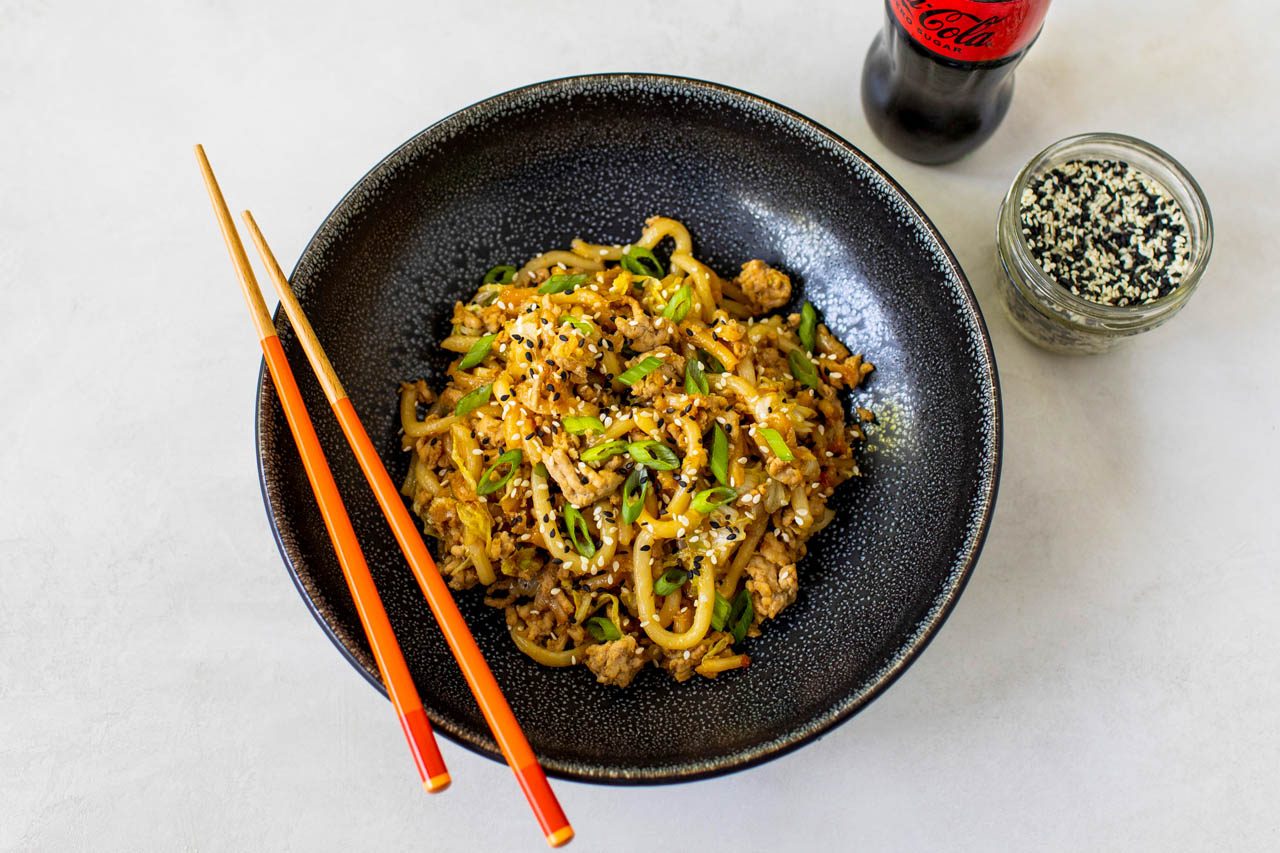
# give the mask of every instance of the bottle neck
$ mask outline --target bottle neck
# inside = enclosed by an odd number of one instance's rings
[[[886,0],[886,13],[918,47],[935,57],[957,63],[994,63],[1014,57],[1025,51],[1039,34],[1050,0]]]

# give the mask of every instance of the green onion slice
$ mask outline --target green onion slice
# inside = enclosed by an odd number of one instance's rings
[[[667,471],[677,469],[680,464],[680,459],[670,448],[658,441],[652,439],[628,443],[627,450],[630,456],[641,465],[657,471]]]
[[[807,299],[802,306],[801,317],[798,334],[803,345],[808,352],[813,353],[816,347],[816,334],[817,316],[815,307]]]
[[[544,480],[549,478],[549,473],[544,463],[539,462],[533,467],[534,474]]]
[[[692,498],[691,507],[702,515],[708,515],[737,497],[737,490],[727,486],[717,486],[699,492]]]
[[[725,369],[722,363],[716,358],[704,350],[699,348],[697,351],[699,358],[706,366],[706,371],[712,373],[724,373]]]
[[[489,270],[484,276],[482,283],[486,285],[495,284],[499,284],[506,285],[512,282],[517,271],[514,266],[506,265],[498,265]]]
[[[571,504],[565,504],[564,515],[569,536],[576,550],[583,556],[589,559],[595,555],[596,548],[586,521],[579,510]]]
[[[578,456],[582,462],[595,462],[602,461],[620,453],[626,452],[628,442],[620,439],[603,442],[585,450]]]
[[[581,435],[593,430],[601,433],[605,432],[605,426],[599,419],[593,416],[565,416],[560,420],[566,431],[575,435]]]
[[[511,479],[522,462],[524,452],[520,449],[513,449],[503,453],[486,469],[477,482],[476,491],[478,495],[487,495],[499,490]],[[505,464],[511,466],[506,474],[500,477],[496,476],[497,469]]]
[[[595,639],[599,642],[615,641],[621,639],[621,634],[613,623],[608,618],[597,616],[587,620],[586,625],[588,630]]]
[[[794,455],[778,431],[771,428],[760,428],[758,431],[763,437],[777,458],[783,461],[794,461]]]
[[[727,599],[717,591],[713,607],[711,622],[712,629],[718,631],[723,630],[731,612],[732,606],[729,600]]]
[[[666,275],[660,262],[651,250],[640,246],[633,246],[626,247],[621,258],[621,264],[626,271],[638,276],[647,276],[661,279]]]
[[[462,417],[489,402],[492,388],[491,384],[485,384],[469,392],[458,401],[455,410],[455,416]]]
[[[562,324],[566,322],[570,324],[585,336],[591,336],[597,331],[589,320],[571,315],[564,315],[561,320]]]
[[[722,485],[728,485],[728,446],[727,435],[720,424],[716,423],[713,428],[710,459],[709,465],[713,474]]]
[[[687,283],[680,287],[668,302],[661,313],[662,317],[678,324],[687,316],[692,304],[692,287]]]
[[[484,307],[487,307],[493,304],[501,294],[499,289],[491,290],[479,299],[479,304]]]
[[[688,579],[688,572],[678,568],[673,568],[666,571],[654,584],[654,593],[659,596],[665,596],[681,588]]]
[[[647,356],[641,361],[626,370],[616,378],[619,383],[629,386],[641,380],[650,373],[659,368],[664,364],[663,360],[653,356]]]
[[[754,617],[754,607],[748,590],[742,589],[735,598],[727,622],[728,627],[734,638],[734,644],[739,643],[744,639]]]
[[[630,474],[624,484],[622,494],[622,517],[625,523],[631,524],[637,520],[643,509],[646,496],[650,486],[646,469],[642,466],[637,466]]]
[[[710,390],[709,382],[698,359],[692,357],[686,361],[685,378],[685,389],[688,394],[708,394]]]
[[[568,292],[587,281],[588,276],[584,274],[569,275],[565,274],[556,274],[547,279],[538,289],[538,294],[555,294]]]
[[[815,390],[818,388],[818,377],[816,369],[811,360],[799,349],[791,349],[788,354],[788,360],[792,374],[799,382]]]
[[[470,348],[458,365],[458,369],[468,369],[479,364],[490,351],[494,340],[498,337],[497,333],[481,336]]]

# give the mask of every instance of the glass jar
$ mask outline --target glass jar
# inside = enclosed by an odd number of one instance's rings
[[[1202,190],[1189,173],[1171,155],[1141,140],[1120,134],[1094,133],[1070,137],[1053,144],[1032,159],[1016,177],[1002,203],[998,219],[996,288],[1012,324],[1027,338],[1048,350],[1071,354],[1105,353],[1126,337],[1153,329],[1169,320],[1185,305],[1199,282],[1212,250],[1213,230],[1210,210]],[[1189,266],[1182,280],[1171,293],[1152,302],[1127,306],[1107,306],[1075,295],[1047,275],[1033,257],[1022,231],[1020,217],[1021,197],[1032,180],[1041,173],[1072,160],[1113,160],[1126,162],[1164,186],[1182,208],[1189,230]]]

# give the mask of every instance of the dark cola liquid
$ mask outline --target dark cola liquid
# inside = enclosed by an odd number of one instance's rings
[[[874,133],[888,148],[908,159],[929,165],[950,162],[979,147],[996,130],[1008,110],[1014,87],[1014,70],[1027,49],[1013,55],[986,62],[965,62],[948,59],[922,47],[888,11],[884,30],[875,37],[864,63],[861,91],[865,115]]]

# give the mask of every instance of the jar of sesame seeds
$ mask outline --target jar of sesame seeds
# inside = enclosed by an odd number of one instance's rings
[[[1034,343],[1059,353],[1084,354],[1105,352],[1125,338],[1161,326],[1183,307],[1197,286],[1210,255],[1213,241],[1211,213],[1202,191],[1190,174],[1167,153],[1141,140],[1118,134],[1093,133],[1067,138],[1041,151],[1016,177],[1002,203],[998,219],[996,288],[1013,326]]]

